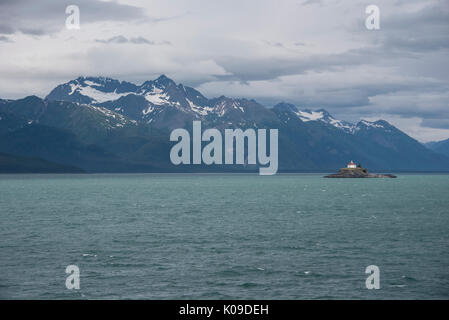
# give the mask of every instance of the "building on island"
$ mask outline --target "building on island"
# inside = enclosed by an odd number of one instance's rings
[[[347,168],[349,168],[353,169],[357,167],[355,163],[351,160],[349,164],[348,163]]]

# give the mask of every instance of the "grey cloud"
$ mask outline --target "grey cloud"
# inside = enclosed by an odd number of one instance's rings
[[[120,35],[119,36],[115,36],[108,39],[104,40],[99,39],[95,40],[96,42],[105,43],[126,43],[130,41],[125,37]]]
[[[301,3],[302,6],[313,5],[322,5],[323,1],[321,0],[306,0]]]
[[[36,79],[37,84],[47,81],[51,73],[62,73],[69,78],[72,71],[66,62],[71,58],[75,65],[100,74],[105,72],[124,80],[146,80],[156,73],[170,73],[175,80],[204,89],[204,93],[211,96],[218,94],[254,98],[269,106],[284,99],[304,107],[317,108],[324,107],[337,116],[342,114],[354,117],[387,114],[403,118],[416,117],[424,119],[423,126],[444,128],[449,116],[449,6],[442,1],[402,0],[398,1],[378,0],[381,11],[381,31],[367,31],[364,26],[364,7],[372,2],[357,3],[335,0],[330,1],[312,0],[287,1],[281,7],[262,0],[256,12],[252,5],[242,6],[240,11],[242,18],[235,13],[235,4],[230,1],[211,2],[205,5],[195,1],[188,4],[182,1],[141,3],[146,9],[111,1],[81,0],[77,3],[81,11],[81,25],[99,21],[121,21],[121,24],[106,24],[108,29],[88,30],[89,36],[98,40],[80,42],[80,52],[91,52],[83,57],[74,53],[73,58],[64,55],[64,50],[57,47],[57,40],[43,38],[42,46],[56,45],[50,57],[61,58],[60,64],[47,69],[37,66],[21,72]],[[0,0],[0,37],[15,40],[14,33],[24,33],[36,36],[58,31],[65,26],[65,2],[45,0],[40,1]],[[179,13],[191,10],[192,14],[183,17],[180,23],[168,23],[156,26],[150,35],[141,29],[137,30],[130,22],[143,22],[142,27],[153,27],[150,23],[168,19],[147,16],[154,12],[165,12],[175,18],[181,17]],[[152,47],[171,43],[159,39],[174,39],[179,47]],[[21,73],[8,65],[6,57],[3,69],[11,74]],[[3,70],[4,83],[11,87],[2,91],[16,90]],[[31,50],[40,51],[39,44],[33,42]],[[153,55],[150,63],[143,63],[149,55]],[[370,72],[377,80],[371,81]],[[91,49],[95,49],[97,53],[92,55]],[[46,59],[43,51],[41,59]]]
[[[26,28],[19,28],[16,30],[22,33],[34,36],[41,36],[46,34],[50,32],[50,29],[42,28],[30,28],[24,27]]]
[[[69,3],[51,0],[31,1],[19,0],[17,1],[0,1],[0,33],[9,34],[20,32],[25,34],[36,35],[41,35],[56,32],[65,27],[65,20],[67,16],[65,12],[65,8]],[[144,9],[135,6],[118,3],[114,1],[86,0],[79,0],[75,3],[80,9],[80,16],[81,24],[102,21],[150,21],[153,19],[145,15]]]
[[[135,38],[132,38],[128,40],[132,43],[139,44],[155,44],[154,41],[150,41],[143,37],[139,37]]]
[[[4,36],[0,35],[0,42],[14,42],[8,37]]]
[[[128,38],[122,35],[118,35],[107,39],[98,39],[94,41],[107,44],[111,43],[120,44],[128,43],[137,44],[158,45],[168,45],[172,44],[168,41],[155,42],[147,39],[141,36]]]
[[[402,11],[399,15],[398,13],[385,17],[387,18],[382,20],[386,23],[385,27],[392,29],[412,30],[417,31],[420,29],[433,29],[435,26],[442,27],[447,30],[447,20],[449,13],[449,6],[441,2],[430,4],[422,8],[421,10],[417,10],[410,12]],[[403,1],[408,3],[410,1]]]
[[[393,36],[385,39],[384,44],[386,47],[404,50],[411,51],[415,53],[418,52],[439,50],[440,49],[449,49],[449,36],[445,35],[433,35],[429,34],[424,37],[413,37],[415,36],[407,37]],[[448,19],[449,22],[449,16]],[[449,35],[449,29],[448,32]]]
[[[422,120],[420,126],[424,128],[443,129],[449,129],[446,125],[449,123],[449,110],[448,106],[449,96],[449,87],[442,84],[434,89],[416,84],[415,86],[411,86],[405,90],[380,93],[371,96],[369,103],[351,108],[343,108],[340,110],[347,114],[353,113],[365,117],[371,117],[386,114],[394,116],[403,119],[418,118]]]
[[[282,98],[286,98],[299,105],[310,107],[324,107],[335,113],[349,113],[371,115],[382,112],[403,117],[419,117],[424,119],[423,126],[435,128],[445,128],[449,118],[448,98],[449,88],[448,83],[449,77],[447,64],[441,61],[447,60],[449,53],[449,6],[445,7],[441,3],[429,5],[418,11],[402,10],[397,14],[383,16],[381,11],[381,30],[374,32],[362,30],[372,44],[363,47],[336,54],[319,54],[286,58],[282,59],[267,57],[256,58],[234,57],[219,57],[215,60],[231,75],[217,76],[217,80],[240,81],[271,81],[275,84],[277,78],[288,76],[302,75],[306,78],[309,73],[342,73],[342,80],[351,79],[352,75],[344,71],[366,66],[377,68],[381,74],[384,69],[403,78],[374,83],[362,78],[359,84],[351,84],[347,87],[339,87],[325,81],[311,85],[312,93],[307,93],[300,86],[293,96],[276,98],[259,93],[253,97],[266,104],[274,104]],[[358,77],[361,71],[357,71],[353,77]],[[307,1],[302,4],[310,4],[315,1]],[[378,99],[374,102],[373,97],[383,97]],[[346,31],[354,34],[354,29]],[[391,102],[391,97],[397,97]]]
[[[449,50],[449,7],[445,11],[439,6],[429,6],[417,12],[395,15],[381,20],[381,30],[377,32],[369,32],[365,37],[370,37],[372,45],[336,54],[316,54],[312,56],[283,59],[269,58],[221,57],[216,58],[217,63],[232,75],[223,77],[222,79],[247,81],[256,80],[268,80],[287,75],[302,74],[309,71],[323,71],[365,64],[384,65],[397,65],[397,61],[407,59],[421,59],[421,54],[438,50]],[[282,42],[266,41],[269,46],[283,47]],[[304,46],[303,42],[296,42],[295,46]]]
[[[273,47],[284,47],[284,46],[281,42],[275,41],[265,41],[266,44]]]
[[[400,14],[393,14],[389,16],[383,17],[381,12],[381,28],[378,32],[372,33],[373,37],[384,50],[386,53],[395,51],[407,54],[414,54],[443,49],[449,49],[449,6],[431,4],[418,11],[412,12],[404,12]]]
[[[13,34],[15,32],[14,28],[11,27],[11,26],[4,24],[0,24],[0,34]]]
[[[449,119],[443,119],[439,118],[435,119],[436,118],[432,118],[430,119],[423,119],[422,123],[420,124],[424,127],[434,128],[441,129],[449,129]]]
[[[309,71],[316,71],[321,72],[338,68],[363,64],[367,64],[374,59],[378,59],[375,52],[368,49],[356,50],[351,50],[341,54],[325,54],[294,58],[285,59],[273,58],[249,58],[227,57],[218,57],[215,61],[232,75],[218,76],[217,78],[221,80],[236,80],[245,81],[272,80],[282,76],[302,74]]]
[[[449,119],[448,99],[449,93],[449,86],[444,83],[436,83],[433,81],[423,79],[412,82],[402,82],[401,79],[391,80],[386,79],[384,83],[363,83],[346,87],[334,88],[328,88],[323,84],[324,88],[315,90],[312,94],[303,94],[298,97],[294,98],[298,104],[308,106],[321,106],[333,111],[345,113],[351,112],[355,114],[372,115],[383,113],[398,115],[405,118],[412,117],[420,117],[426,119],[437,118],[437,117]]]
[[[366,83],[355,86],[338,88],[327,88],[317,89],[311,94],[304,93],[293,99],[300,105],[313,107],[320,106],[333,110],[344,112],[346,108],[356,113],[375,114],[382,111],[407,117],[412,116],[434,117],[437,115],[443,115],[449,117],[449,110],[445,110],[435,104],[435,98],[442,97],[442,99],[446,99],[445,95],[449,88],[441,86],[437,92],[435,86],[431,83],[422,82],[403,84],[398,81],[385,81],[385,83],[371,84]],[[395,95],[402,92],[406,96],[400,101],[390,104],[388,100],[381,100],[378,104],[372,101],[372,97]],[[421,102],[420,108],[413,101],[415,91],[424,92],[434,90],[429,99]]]

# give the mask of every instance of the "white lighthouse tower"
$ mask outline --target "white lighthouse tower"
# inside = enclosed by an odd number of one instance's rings
[[[349,164],[348,163],[347,168],[351,168],[352,169],[356,168],[356,164],[351,160]]]

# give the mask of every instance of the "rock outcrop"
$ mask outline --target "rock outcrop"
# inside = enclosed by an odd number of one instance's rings
[[[325,176],[325,178],[396,178],[396,176],[391,174],[370,174],[367,169],[359,167],[355,168],[341,168],[338,173],[332,174]]]

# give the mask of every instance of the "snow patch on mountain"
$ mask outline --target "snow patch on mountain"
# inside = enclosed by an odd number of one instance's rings
[[[309,111],[311,110],[300,110],[294,111],[295,109],[290,108],[298,117],[300,119],[304,122],[319,121],[333,126],[346,132],[350,133],[354,133],[355,125],[346,121],[336,119],[330,115],[327,111],[323,110]]]
[[[214,111],[214,108],[212,108],[208,106],[199,106],[195,104],[190,100],[187,97],[186,99],[187,103],[188,103],[191,110],[196,113],[202,116],[205,116]]]
[[[83,82],[89,86],[102,86],[101,84],[93,81],[87,80],[86,80]]]
[[[142,112],[142,113],[144,116],[148,114],[153,112],[155,110],[154,106],[150,105],[147,109],[143,109]]]
[[[324,117],[323,112],[311,111],[302,111],[298,110],[296,113],[300,119],[304,122],[321,120]]]
[[[365,120],[361,120],[356,124],[341,120],[336,119],[325,110],[323,109],[313,111],[309,110],[299,110],[296,106],[284,103],[281,103],[280,106],[283,110],[288,110],[296,115],[300,119],[305,122],[319,121],[331,125],[348,133],[354,134],[362,129],[372,129],[370,128],[382,129],[386,132],[392,132],[388,127],[388,123],[384,121],[377,121],[373,122]]]
[[[116,100],[123,96],[130,94],[132,92],[118,93],[116,91],[112,92],[106,92],[98,90],[93,87],[89,85],[88,86],[84,86],[81,84],[70,83],[71,91],[68,95],[72,95],[77,92],[84,96],[91,98],[93,103],[102,103],[108,101]],[[83,83],[87,84],[87,82],[94,83],[90,81],[86,81]]]
[[[371,122],[366,120],[362,120],[358,123],[361,124],[362,124],[366,126],[366,127],[377,128],[385,128],[384,126],[376,122]]]
[[[137,121],[133,120],[129,120],[122,115],[105,108],[92,105],[85,105],[85,107],[89,108],[95,111],[100,113],[106,117],[105,121],[108,123],[109,127],[114,128],[121,128],[128,124],[137,125]]]
[[[246,111],[240,106],[235,106],[233,107],[239,110],[243,113]]]
[[[168,104],[172,104],[170,101],[170,96],[169,96],[165,93],[153,92],[149,92],[144,96],[147,101],[155,105],[161,105]]]
[[[345,121],[339,120],[332,118],[330,118],[328,123],[338,128],[352,133],[355,127],[354,125]]]

